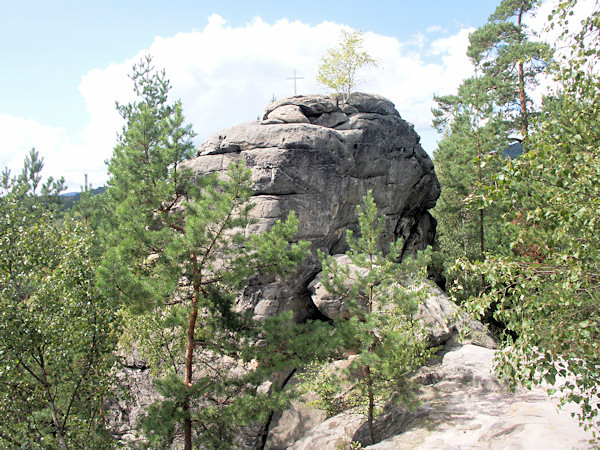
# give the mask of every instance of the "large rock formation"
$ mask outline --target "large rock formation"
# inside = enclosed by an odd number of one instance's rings
[[[294,276],[284,280],[264,278],[251,282],[240,300],[240,307],[253,310],[259,318],[292,309],[298,321],[316,313],[307,286],[320,269],[315,250],[320,249],[329,255],[346,251],[345,230],[357,228],[356,207],[369,189],[373,191],[374,198],[386,219],[384,235],[387,241],[404,238],[404,253],[412,253],[432,243],[435,231],[435,221],[427,211],[434,206],[440,190],[431,160],[421,147],[413,126],[402,119],[391,102],[379,96],[354,93],[346,104],[339,104],[335,98],[326,96],[300,96],[277,101],[268,106],[262,120],[235,126],[215,134],[199,148],[198,156],[187,164],[199,175],[225,171],[231,162],[243,159],[252,172],[256,223],[247,229],[247,234],[264,230],[294,209],[299,219],[298,239],[311,240],[313,254]]]
[[[412,126],[401,118],[392,103],[382,97],[357,93],[352,95],[347,103],[339,105],[335,98],[324,96],[295,97],[278,101],[268,106],[262,120],[235,126],[217,133],[199,148],[197,157],[185,163],[199,176],[225,172],[231,162],[243,160],[252,173],[255,222],[245,232],[249,234],[267,229],[279,219],[285,219],[291,210],[295,211],[299,220],[298,238],[312,243],[312,254],[293,275],[284,280],[265,275],[251,280],[239,297],[240,309],[251,310],[259,318],[290,310],[294,312],[296,320],[300,321],[310,316],[323,317],[322,313],[314,306],[308,286],[320,269],[315,250],[320,249],[329,255],[346,251],[345,230],[358,228],[356,210],[367,190],[371,190],[381,212],[385,217],[385,241],[404,238],[404,253],[412,253],[431,244],[435,231],[435,221],[427,211],[435,205],[440,189],[431,161],[419,144],[419,138]],[[116,400],[110,409],[113,416],[113,431],[125,442],[135,441],[134,430],[136,421],[144,407],[156,397],[145,362],[130,354],[118,376],[123,387],[132,396]],[[436,318],[430,320],[441,326],[437,336],[449,336],[454,329],[453,325],[445,323],[447,316]],[[309,427],[312,423],[303,419],[300,427]],[[436,301],[437,312],[441,305]]]

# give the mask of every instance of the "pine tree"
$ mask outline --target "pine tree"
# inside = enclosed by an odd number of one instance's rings
[[[428,349],[423,326],[415,317],[419,304],[423,301],[425,293],[424,284],[426,263],[424,254],[398,262],[403,242],[399,240],[388,245],[380,241],[383,225],[383,218],[378,216],[377,208],[370,190],[364,198],[364,208],[357,207],[361,236],[355,237],[351,230],[347,231],[347,240],[350,248],[347,254],[355,268],[337,265],[335,257],[321,255],[323,268],[321,280],[328,292],[343,299],[352,314],[350,319],[339,319],[335,321],[336,335],[342,338],[342,348],[357,354],[344,377],[352,381],[352,386],[346,394],[357,400],[359,409],[366,412],[370,442],[375,443],[373,422],[377,407],[395,393],[394,399],[408,405],[414,402],[414,392],[407,376],[425,362],[432,354]],[[324,403],[338,401],[339,390],[344,388],[339,375],[331,373],[325,383],[310,381],[311,386],[320,385],[319,393],[325,396]],[[323,380],[324,369],[318,369],[311,377]]]
[[[21,210],[30,213],[36,212],[43,213],[49,211],[55,213],[59,211],[61,204],[61,200],[59,194],[65,189],[64,178],[60,178],[56,180],[52,177],[48,177],[43,184],[41,173],[44,166],[43,158],[40,158],[39,153],[33,147],[25,158],[22,171],[18,176],[11,176],[11,172],[8,168],[4,168],[0,180],[0,195],[9,196],[17,201]]]
[[[547,44],[530,40],[533,34],[524,23],[526,17],[534,11],[539,2],[528,0],[503,0],[485,25],[471,34],[468,55],[476,68],[476,75],[462,83],[456,95],[434,97],[438,104],[434,111],[434,125],[443,136],[434,154],[436,170],[442,189],[434,214],[438,220],[438,233],[435,253],[433,259],[435,268],[444,273],[448,286],[454,282],[456,274],[451,269],[457,258],[483,261],[487,251],[501,252],[506,247],[502,229],[504,207],[488,201],[488,193],[495,185],[494,179],[503,163],[503,153],[512,139],[522,140],[527,137],[531,117],[535,116],[529,94],[537,84],[537,76],[548,67],[552,52]],[[462,281],[463,290],[458,297],[463,300],[486,287],[484,277]],[[515,132],[520,133],[522,137],[509,136]],[[518,186],[522,190],[527,190],[527,186]]]
[[[86,226],[90,226],[97,208],[97,200],[94,195],[92,187],[88,182],[88,177],[86,173],[84,176],[84,183],[81,187],[80,193],[78,199],[73,205],[68,215],[82,221]]]
[[[467,53],[477,68],[489,79],[497,107],[501,108],[510,130],[519,132],[523,141],[527,136],[531,117],[533,113],[530,95],[531,89],[537,86],[537,76],[548,68],[552,53],[548,44],[533,40],[534,34],[526,27],[525,19],[540,4],[540,0],[502,0],[486,24],[478,29],[470,35],[470,45]]]
[[[149,57],[134,66],[133,82],[140,101],[118,107],[126,123],[109,165],[108,195],[115,212],[106,226],[105,257],[102,272],[105,288],[121,299],[129,332],[158,377],[156,387],[165,399],[151,406],[141,424],[150,443],[159,446],[169,445],[182,432],[185,449],[191,449],[195,441],[214,448],[231,446],[232,432],[239,425],[260,417],[269,400],[255,390],[268,373],[281,369],[280,359],[261,353],[262,336],[273,332],[268,323],[264,325],[235,310],[235,300],[238,292],[259,270],[285,274],[306,255],[307,243],[291,243],[298,222],[292,211],[285,222],[278,222],[263,235],[245,236],[245,228],[250,222],[251,201],[250,172],[240,163],[231,165],[225,177],[210,176],[198,178],[181,164],[193,154],[192,129],[185,125],[180,101],[170,106],[167,102],[169,84],[164,74],[155,72]],[[224,362],[233,360],[240,364],[239,371],[231,370]],[[279,348],[277,354],[290,356],[296,351]],[[255,365],[243,364],[252,359]]]

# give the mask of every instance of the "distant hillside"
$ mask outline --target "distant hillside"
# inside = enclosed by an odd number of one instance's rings
[[[74,204],[78,202],[81,196],[81,192],[67,192],[60,195],[62,202],[62,209],[65,211],[70,210]],[[106,187],[93,188],[91,192],[95,195],[101,194],[106,191]]]
[[[522,143],[518,142],[514,142],[507,148],[503,150],[503,155],[502,155],[504,159],[511,158],[509,159],[514,159],[520,156],[523,152],[523,147]]]

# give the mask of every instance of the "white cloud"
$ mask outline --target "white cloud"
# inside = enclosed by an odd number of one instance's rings
[[[419,33],[415,34],[413,39],[412,44],[417,46],[420,50],[422,50],[426,44],[427,38],[424,33]]]
[[[91,71],[82,78],[79,89],[90,115],[90,122],[77,136],[67,137],[65,132],[14,118],[0,117],[0,128],[14,138],[8,148],[19,148],[39,142],[50,151],[43,153],[48,162],[58,160],[55,174],[64,174],[72,189],[78,189],[84,172],[89,173],[91,184],[100,185],[106,180],[104,161],[110,157],[122,122],[115,108],[115,100],[125,104],[132,99],[132,84],[128,76],[134,63],[147,53],[152,53],[156,67],[165,69],[173,87],[172,98],[182,98],[185,116],[198,134],[198,143],[222,128],[258,118],[274,94],[279,99],[293,94],[293,82],[287,79],[295,68],[304,79],[298,81],[298,94],[325,93],[315,80],[321,56],[338,41],[343,25],[327,22],[312,26],[297,21],[291,22],[285,19],[269,24],[257,17],[243,27],[232,28],[219,15],[212,15],[203,30],[177,34],[171,37],[156,37],[149,49],[143,49],[129,60]],[[437,137],[430,125],[433,93],[452,93],[461,81],[471,73],[470,63],[465,55],[469,30],[465,29],[452,36],[432,41],[422,40],[423,48],[418,51],[428,55],[427,61],[408,43],[402,43],[395,38],[370,32],[365,33],[364,48],[379,61],[380,68],[364,70],[359,90],[378,93],[392,100],[403,117],[414,124],[422,139],[424,148],[431,154]],[[19,128],[10,125],[11,120],[26,123]]]
[[[428,33],[441,33],[446,31],[444,27],[443,29],[440,25],[432,25],[426,29],[425,32]]]
[[[425,62],[419,54],[399,51],[393,52],[391,46],[382,64],[383,68],[380,72],[372,73],[374,91],[379,93],[391,99],[404,119],[414,124],[417,131],[421,135],[423,148],[431,154],[435,148],[437,137],[437,133],[431,128],[431,109],[434,105],[433,94],[449,94],[454,92],[462,80],[472,74],[472,66],[465,53],[468,45],[468,36],[471,29],[464,29],[455,35],[435,40],[431,43],[428,49],[423,49],[440,58],[438,63]]]
[[[443,32],[444,30],[441,26],[437,25],[432,25],[426,29],[426,33],[430,33]]]

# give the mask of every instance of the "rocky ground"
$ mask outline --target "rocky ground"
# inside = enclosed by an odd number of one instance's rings
[[[411,412],[399,407],[390,407],[376,422],[376,445],[369,445],[364,415],[344,413],[325,420],[323,411],[311,410],[307,405],[297,404],[272,427],[266,448],[272,449],[317,450],[348,448],[350,442],[359,441],[367,448],[386,450],[399,449],[543,449],[598,448],[589,443],[592,436],[579,427],[576,420],[571,417],[569,409],[557,409],[558,399],[549,397],[544,389],[509,391],[499,384],[495,376],[491,373],[494,350],[466,343],[450,349],[439,363],[422,369],[417,376],[421,384],[421,405]],[[306,424],[313,425],[307,431]],[[300,427],[296,433],[294,427]]]

